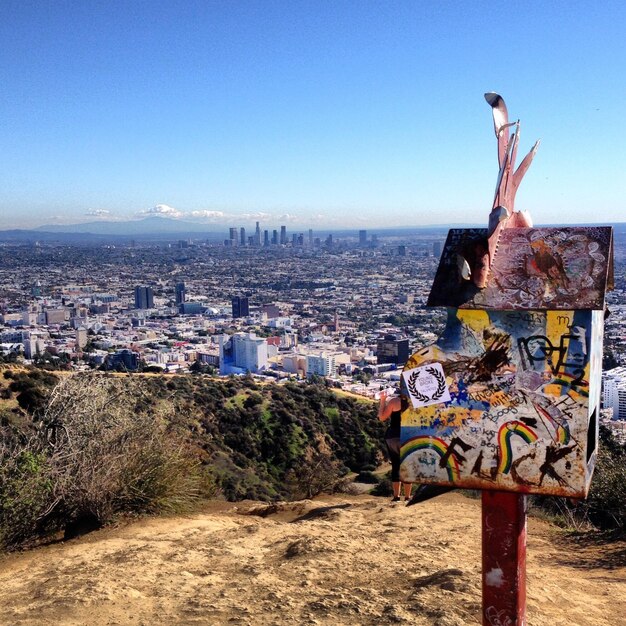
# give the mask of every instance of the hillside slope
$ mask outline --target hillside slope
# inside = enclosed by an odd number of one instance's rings
[[[4,557],[0,560],[0,623],[18,625],[64,624],[69,625],[237,624],[256,625],[344,624],[349,625],[407,624],[449,626],[480,623],[480,503],[453,493],[408,509],[371,496],[331,496],[283,505],[214,502],[201,514],[185,517],[142,520],[121,528],[104,530],[76,540]],[[529,528],[528,587],[528,625],[533,626],[622,626],[626,624],[626,544],[578,545],[544,522],[531,519]]]

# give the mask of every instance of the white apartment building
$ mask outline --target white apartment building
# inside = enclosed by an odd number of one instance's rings
[[[251,372],[255,372],[266,368],[268,358],[267,343],[265,339],[257,337],[255,333],[237,333],[232,336],[233,348],[234,365],[240,368]]]
[[[310,354],[306,355],[306,370],[307,376],[317,375],[327,377],[332,377],[336,375],[336,368],[335,355],[323,352],[319,354]]]
[[[602,404],[603,408],[613,408],[613,420],[626,419],[626,366],[620,366],[603,372],[602,377]]]
[[[290,317],[276,317],[274,318],[268,319],[267,324],[268,327],[278,329],[291,328],[292,324],[292,321]]]
[[[32,332],[24,332],[22,342],[24,346],[24,354],[27,359],[33,359],[38,353],[41,354],[45,351],[46,344],[43,336]]]
[[[266,368],[268,363],[268,354],[267,343],[265,339],[257,337],[255,333],[251,332],[245,333],[242,332],[233,334],[230,338],[224,335],[220,336],[220,373],[225,374],[237,371],[243,371],[256,372]]]

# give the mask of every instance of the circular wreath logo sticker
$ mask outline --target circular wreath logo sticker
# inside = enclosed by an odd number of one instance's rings
[[[439,403],[443,403],[451,400],[443,369],[440,363],[434,363],[406,371],[402,375],[413,407],[417,408]]]

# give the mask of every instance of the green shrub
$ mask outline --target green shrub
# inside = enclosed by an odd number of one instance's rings
[[[393,488],[392,481],[386,477],[380,480],[380,481],[370,492],[371,495],[383,497],[388,497],[393,495]]]
[[[361,471],[354,480],[357,482],[368,484],[377,484],[380,482],[380,478],[377,475],[370,471]]]
[[[134,380],[88,375],[68,378],[55,388],[42,417],[47,436],[51,472],[54,480],[54,489],[58,502],[51,515],[60,514],[65,521],[92,518],[103,524],[120,512],[140,513],[183,509],[199,497],[199,465],[182,442],[180,435],[169,427],[168,414],[174,411],[169,402],[153,403],[147,411],[137,410],[137,405],[146,400],[140,383]]]
[[[51,486],[46,457],[34,449],[23,448],[12,450],[5,448],[0,451],[0,547],[8,548],[16,546],[38,534],[42,528],[41,519],[51,502]]]
[[[92,375],[77,375],[64,380],[55,387],[42,412],[40,426],[35,436],[22,446],[5,447],[2,452],[0,479],[0,543],[6,547],[17,545],[42,532],[65,528],[68,537],[78,528],[102,526],[121,513],[149,513],[187,510],[203,493],[211,492],[211,484],[198,459],[171,424],[172,404],[166,401],[156,403],[150,398],[144,398],[141,383],[132,380]],[[141,402],[150,404],[150,411],[137,410]]]
[[[592,526],[600,530],[626,531],[626,449],[617,442],[608,428],[601,427],[598,455],[589,493],[587,500],[571,500],[563,498],[545,497],[533,497],[531,501],[533,506],[548,514],[556,523],[568,528],[583,530]]]
[[[318,447],[309,446],[304,452],[303,457],[300,463],[287,472],[285,483],[291,500],[309,499],[323,492],[333,492],[338,490],[345,474],[342,464],[333,456],[328,446],[322,441],[318,441]]]

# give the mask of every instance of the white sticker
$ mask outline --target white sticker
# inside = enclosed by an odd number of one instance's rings
[[[402,375],[412,403],[413,407],[417,408],[439,403],[443,403],[451,400],[443,369],[440,363],[433,363],[428,365],[405,371]]]

